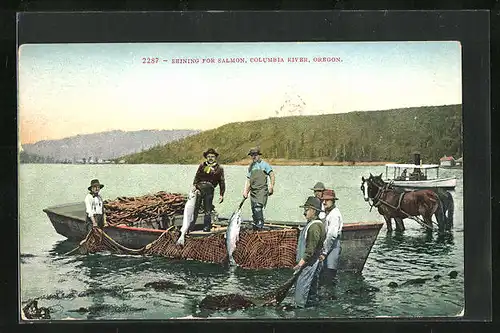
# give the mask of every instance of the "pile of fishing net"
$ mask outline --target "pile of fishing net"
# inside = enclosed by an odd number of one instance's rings
[[[234,310],[257,306],[277,306],[283,301],[290,289],[294,284],[299,275],[301,270],[293,272],[295,273],[285,283],[278,287],[259,296],[254,297],[250,297],[238,294],[234,294],[218,295],[214,296],[210,295],[203,298],[199,304],[199,307],[204,310]]]
[[[132,224],[140,221],[153,219],[164,216],[182,215],[187,199],[185,195],[178,193],[170,193],[161,191],[157,193],[134,197],[119,197],[114,200],[108,200],[104,201],[104,205],[106,212],[106,217],[108,224],[112,225],[121,224]]]
[[[140,249],[130,249],[119,244],[99,228],[94,227],[78,247],[67,254],[84,254],[105,251],[120,254],[147,255],[155,255],[173,259],[193,260],[221,264],[225,263],[228,259],[226,244],[225,233],[216,233],[205,236],[187,236],[184,246],[175,244],[181,233],[170,228],[161,234],[158,239]],[[234,260],[241,268],[250,269],[277,268],[293,267],[295,263],[296,249],[298,230],[294,228],[265,231],[250,231],[242,230],[233,255]]]

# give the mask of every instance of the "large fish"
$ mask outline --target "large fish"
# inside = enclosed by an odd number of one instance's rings
[[[243,199],[238,208],[236,212],[234,212],[230,219],[226,232],[226,247],[230,264],[235,265],[234,259],[232,255],[236,247],[236,244],[239,239],[239,236],[242,219],[241,214],[241,208],[245,199]]]
[[[196,195],[195,191],[191,191],[188,196],[188,198],[184,208],[183,219],[183,224],[181,228],[181,234],[177,242],[178,245],[184,245],[185,239],[185,235],[187,232],[192,221],[193,221],[194,217],[196,201]]]

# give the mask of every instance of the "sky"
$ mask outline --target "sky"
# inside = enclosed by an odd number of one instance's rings
[[[20,47],[18,58],[18,119],[20,144],[33,143],[38,141],[64,138],[75,135],[113,130],[174,129],[211,129],[228,123],[299,114],[309,115],[462,103],[461,48],[459,42],[334,42],[240,43],[138,43],[116,44],[28,44]],[[251,62],[251,58],[280,57],[285,61],[278,63]],[[244,58],[246,63],[218,63],[218,59],[233,58]],[[172,63],[172,59],[198,59],[199,63],[191,64]],[[289,57],[308,57],[309,62],[297,63],[287,62]],[[334,62],[315,62],[314,58],[336,58]],[[143,58],[158,58],[158,63],[144,64]],[[215,63],[202,63],[202,59],[214,59]],[[299,109],[292,107],[297,103],[302,104]]]

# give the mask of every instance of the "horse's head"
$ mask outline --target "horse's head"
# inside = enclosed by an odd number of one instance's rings
[[[382,173],[378,176],[373,176],[370,172],[370,176],[366,179],[363,175],[362,177],[361,190],[363,192],[364,200],[367,201],[376,197],[379,191],[384,185],[385,184],[383,180],[382,179]]]
[[[372,180],[373,183],[380,188],[381,187],[385,186],[386,184],[382,178],[382,174],[383,176],[382,172],[380,175],[374,176],[370,174],[370,176]]]

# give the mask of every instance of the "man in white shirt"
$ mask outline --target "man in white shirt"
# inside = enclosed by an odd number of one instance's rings
[[[86,214],[86,218],[87,232],[91,232],[90,231],[94,225],[102,229],[103,227],[107,225],[104,213],[103,200],[99,193],[99,191],[105,186],[102,184],[100,184],[98,179],[93,179],[89,187],[88,188],[89,192],[85,198]]]
[[[328,189],[322,192],[322,200],[325,208],[326,216],[324,223],[326,232],[326,237],[323,248],[323,252],[320,258],[324,263],[324,274],[327,281],[333,283],[337,272],[341,251],[341,246],[340,241],[343,224],[343,219],[339,209],[336,207],[335,203],[338,199],[334,190]]]
[[[315,191],[314,192],[314,196],[321,200],[322,200],[322,197],[323,192],[326,190],[325,186],[323,182],[317,182],[311,190]],[[325,207],[324,206],[323,201],[322,201],[321,206],[321,211],[318,216],[320,220],[324,222],[326,215],[324,211],[325,211]]]

